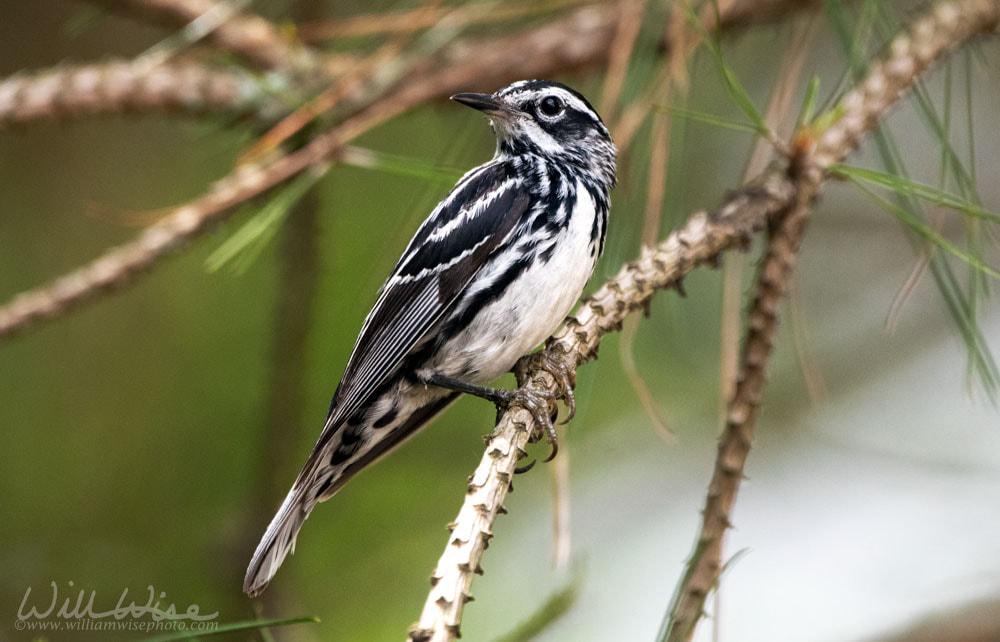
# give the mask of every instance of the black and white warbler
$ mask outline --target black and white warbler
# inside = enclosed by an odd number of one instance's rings
[[[483,386],[509,370],[555,330],[577,301],[603,249],[607,229],[609,194],[616,181],[616,149],[601,118],[582,95],[560,83],[534,80],[513,83],[492,95],[463,93],[451,98],[488,115],[498,140],[494,159],[466,173],[418,229],[380,293],[363,326],[330,407],[323,431],[304,467],[256,549],[245,579],[244,591],[253,597],[263,591],[294,544],[301,526],[317,503],[330,498],[356,473],[405,440],[464,392],[488,398],[501,407],[520,404],[533,412],[555,442],[546,400]],[[566,372],[553,363],[544,363],[563,384],[563,394],[572,413],[572,393]]]

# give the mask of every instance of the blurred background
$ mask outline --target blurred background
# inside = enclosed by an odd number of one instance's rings
[[[314,614],[323,621],[270,630],[277,640],[400,640],[420,612],[432,571],[495,416],[486,402],[463,398],[425,431],[318,507],[263,600],[251,601],[239,591],[249,555],[310,450],[363,318],[413,230],[461,173],[491,157],[495,140],[484,118],[440,97],[402,113],[353,141],[387,159],[370,168],[339,164],[307,186],[254,259],[218,264],[219,250],[280,196],[249,205],[119,292],[0,345],[0,640],[38,637],[13,627],[27,588],[34,604],[91,590],[98,608],[111,609],[124,589],[143,605],[150,585],[181,610],[194,603],[223,622]],[[971,627],[973,640],[1000,639],[1000,431],[984,346],[1000,346],[1000,316],[986,286],[959,256],[933,249],[852,183],[831,181],[810,222],[793,295],[783,309],[781,331],[726,554],[736,555],[696,640],[847,640],[912,639],[932,625],[947,633],[927,639],[958,639],[955,626]],[[464,616],[464,639],[501,640],[550,596],[571,586],[567,609],[536,635],[538,640],[653,640],[694,540],[720,428],[721,339],[739,318],[723,303],[727,277],[742,309],[760,240],[748,254],[726,256],[727,270],[696,269],[685,282],[686,297],[665,291],[630,335],[609,334],[597,360],[579,370],[576,417],[566,429],[558,458],[567,468],[572,563],[556,568],[553,555],[554,463],[516,478]],[[229,115],[134,114],[8,125],[0,133],[0,299],[37,287],[131,238],[169,208],[197,197],[267,128]],[[607,248],[589,292],[638,253],[645,229],[660,238],[695,210],[712,207],[742,182],[755,135],[725,126],[746,119],[727,92],[711,54],[699,49],[688,58],[688,89],[649,94],[668,63],[659,45],[672,9],[652,1],[615,9],[642,18],[634,36],[620,27],[610,55],[556,75],[601,106],[610,125],[644,99],[649,107],[623,152]],[[793,12],[722,34],[723,54],[761,113],[789,69],[788,51],[800,37],[801,72],[794,73],[791,107],[776,128],[787,136],[814,75],[820,105],[840,87],[850,65],[838,29],[852,28],[863,51],[872,55],[915,6],[907,3],[816,3],[813,16]],[[1,76],[60,65],[135,57],[171,35],[171,29],[82,3],[41,0],[0,6]],[[1000,47],[986,39],[928,75],[920,94],[949,128],[955,155],[978,180],[978,198],[988,211],[1000,210],[1000,130],[996,127]],[[911,180],[958,190],[925,109],[911,96],[886,121]],[[394,15],[420,7],[411,2],[257,0],[248,6],[292,33],[295,22],[334,26],[358,15]],[[988,265],[997,265],[996,234],[955,212],[923,206],[928,224]],[[453,38],[491,38],[522,32],[580,8],[580,2],[549,2],[534,13],[461,25]],[[334,55],[374,51],[393,35],[378,31],[310,42]],[[930,254],[947,266],[974,313],[957,315],[926,264]],[[849,164],[886,170],[878,146],[870,138]],[[143,635],[51,632],[48,640],[140,639]],[[669,126],[666,174],[649,175],[665,125]],[[651,179],[666,191],[662,201],[648,204]],[[717,116],[717,123],[679,114],[680,109]],[[249,631],[227,638],[259,640],[267,632]],[[483,51],[501,67],[508,51]],[[525,4],[493,3],[482,14]]]

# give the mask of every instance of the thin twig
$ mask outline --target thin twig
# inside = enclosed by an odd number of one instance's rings
[[[788,291],[788,313],[794,352],[798,368],[801,374],[809,400],[816,406],[826,401],[826,389],[823,374],[812,352],[810,336],[805,318],[804,304],[802,298],[801,283],[798,278],[793,278]]]
[[[140,272],[147,269],[171,250],[202,232],[238,205],[258,195],[303,170],[327,158],[339,148],[340,142],[336,130],[294,153],[267,164],[248,165],[216,183],[207,194],[175,210],[130,242],[108,251],[101,257],[42,288],[20,294],[0,309],[0,337],[4,337],[39,321],[56,317],[107,290],[121,285]]]
[[[647,0],[624,0],[621,4],[620,16],[609,51],[607,68],[599,104],[599,111],[605,120],[610,122],[614,120],[624,87],[628,69],[628,64],[636,45],[646,8]]]
[[[652,246],[660,237],[660,227],[669,163],[671,119],[666,113],[652,113],[652,104],[669,105],[673,93],[686,94],[688,86],[687,70],[689,60],[700,42],[697,31],[686,21],[681,3],[675,3],[671,8],[665,36],[673,45],[673,54],[663,63],[655,81],[625,112],[615,127],[620,146],[627,145],[641,124],[651,112],[653,120],[646,200],[641,240],[644,246]],[[619,355],[623,371],[656,433],[666,444],[674,444],[675,438],[664,412],[658,404],[635,359],[634,344],[640,319],[633,314],[624,321],[620,342]]]
[[[560,456],[553,461],[551,466],[553,517],[553,564],[556,569],[564,569],[568,567],[571,555],[571,512],[570,489],[570,453],[565,426],[556,426],[560,447]]]
[[[270,71],[291,71],[317,68],[314,54],[303,46],[290,43],[283,36],[279,28],[261,16],[249,12],[237,11],[212,25],[211,30],[204,35],[214,46],[238,55],[258,69]],[[112,10],[137,16],[141,19],[163,24],[170,29],[185,27],[216,12],[226,11],[226,3],[218,0],[89,0]]]
[[[206,194],[172,211],[132,241],[108,251],[99,258],[41,288],[22,293],[0,308],[0,339],[41,321],[54,318],[110,289],[120,286],[151,266],[175,248],[203,232],[238,206],[307,169],[325,172],[329,160],[349,141],[398,113],[410,105],[396,103],[375,102],[366,110],[330,131],[317,137],[304,147],[272,161],[244,165],[214,184]]]
[[[370,96],[379,94],[381,87],[392,86],[404,73],[409,66],[396,64],[400,53],[412,38],[412,33],[406,32],[395,36],[379,47],[376,51],[357,62],[354,67],[344,73],[330,86],[309,100],[265,134],[243,155],[243,159],[253,159],[273,150],[322,114],[331,110],[339,103],[352,94],[364,93]],[[418,17],[424,12],[435,12],[441,0],[432,0],[416,12]],[[378,75],[379,87],[372,88],[373,78]]]
[[[616,330],[631,311],[642,308],[659,290],[679,286],[681,278],[697,265],[717,263],[722,251],[747,246],[753,234],[772,220],[776,225],[771,251],[776,257],[772,264],[782,269],[793,255],[810,205],[824,177],[821,171],[844,157],[875,127],[903,92],[938,56],[974,36],[993,30],[1000,18],[1000,6],[987,0],[959,0],[940,4],[916,22],[910,32],[895,40],[885,61],[873,66],[867,78],[840,101],[836,120],[810,136],[795,140],[802,156],[792,172],[781,168],[771,169],[730,196],[716,211],[695,213],[683,227],[627,265],[583,303],[579,311],[549,340],[546,350],[575,368],[594,358],[603,335]],[[456,638],[473,575],[480,570],[482,554],[507,491],[519,455],[535,425],[524,409],[512,408],[499,420],[494,437],[474,475],[445,550],[432,576],[432,586],[419,621],[410,630],[410,640],[445,641]],[[699,605],[714,584],[718,567],[701,574],[696,567],[679,591],[680,600],[700,595]],[[749,387],[729,417],[737,437],[759,398],[758,384]],[[520,384],[554,395],[558,390],[555,381],[546,371],[529,372]],[[767,302],[779,293],[783,280],[764,274],[760,301]],[[767,332],[745,350],[745,363],[752,364],[766,343]],[[721,533],[728,527],[728,511],[705,517],[721,527]],[[700,606],[689,621],[691,631],[700,612]],[[738,474],[729,483],[734,490],[739,484]],[[723,460],[718,464],[727,470],[732,462]]]
[[[649,162],[649,170],[642,236],[643,246],[652,246],[660,236],[660,225],[668,173],[671,121],[666,113],[653,114],[652,145]],[[627,318],[624,323],[620,342],[619,355],[623,371],[658,436],[667,444],[674,443],[675,437],[666,418],[648,384],[642,375],[635,358],[634,344],[640,318],[634,315]],[[659,99],[664,105],[669,99],[671,85],[667,79]],[[664,71],[669,71],[670,65],[664,63]]]

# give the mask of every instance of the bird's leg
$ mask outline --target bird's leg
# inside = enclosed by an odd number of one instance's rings
[[[431,385],[476,396],[492,402],[499,407],[504,406],[509,402],[512,392],[505,389],[494,388],[467,383],[460,380],[434,373],[428,374],[417,373],[420,383]]]
[[[419,381],[426,385],[432,385],[476,396],[490,401],[496,405],[498,421],[504,411],[513,406],[521,407],[531,413],[536,424],[545,432],[552,447],[552,452],[545,462],[550,461],[558,452],[556,432],[553,423],[557,410],[552,403],[561,396],[553,395],[545,391],[539,391],[529,388],[519,388],[512,390],[475,385],[434,373],[418,374]]]

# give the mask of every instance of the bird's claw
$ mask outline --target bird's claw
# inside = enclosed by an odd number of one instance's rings
[[[523,385],[532,371],[542,370],[550,374],[556,382],[558,389],[557,393],[552,396],[553,400],[561,400],[566,404],[568,412],[566,418],[559,423],[564,426],[574,417],[576,408],[574,391],[576,380],[576,373],[574,369],[563,355],[544,350],[528,355],[519,360],[514,369],[519,385]]]
[[[503,397],[498,404],[498,410],[505,411],[510,408],[515,407],[523,408],[531,414],[535,425],[539,431],[544,431],[549,442],[552,446],[552,453],[542,462],[547,462],[554,458],[557,452],[557,436],[553,421],[558,410],[553,406],[556,396],[546,391],[538,391],[531,388],[520,387],[514,390],[505,390]],[[538,437],[534,437],[531,441],[537,441]]]
[[[535,465],[537,463],[537,459],[533,459],[531,462],[523,466],[514,468],[514,474],[522,474],[526,473],[532,469]]]
[[[575,372],[566,361],[543,350],[521,359],[515,367],[519,388],[508,392],[503,401],[505,409],[515,406],[521,407],[530,412],[540,434],[534,438],[535,442],[544,433],[552,449],[550,455],[542,461],[548,463],[558,454],[558,436],[553,423],[558,414],[558,409],[553,403],[561,398],[567,406],[569,416],[560,423],[565,424],[575,415],[575,398],[573,392],[575,381]],[[523,387],[530,373],[538,370],[544,370],[554,377],[559,390],[555,393]],[[532,467],[533,463],[520,471],[525,472]]]

